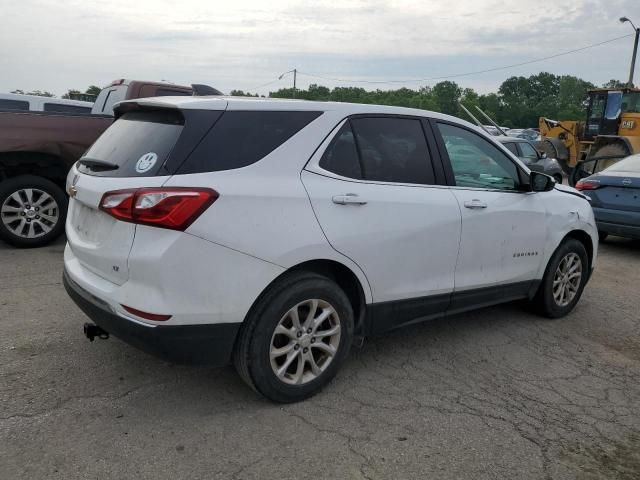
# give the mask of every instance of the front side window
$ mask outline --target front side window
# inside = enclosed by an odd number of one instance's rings
[[[538,159],[538,154],[534,147],[533,147],[528,143],[522,142],[518,144],[522,153],[521,156],[533,161],[537,161]]]
[[[455,179],[456,186],[475,188],[485,188],[512,191],[518,190],[519,183],[518,178],[518,170],[515,164],[500,150],[481,136],[463,128],[438,122],[438,128],[443,138]]]

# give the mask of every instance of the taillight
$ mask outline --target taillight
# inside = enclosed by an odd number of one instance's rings
[[[218,198],[219,194],[214,190],[206,188],[170,187],[164,188],[146,188],[112,191],[105,193],[101,199],[99,208],[116,219],[123,221],[183,231]]]
[[[578,190],[593,190],[597,189],[601,187],[600,182],[599,180],[594,180],[584,179],[586,180],[582,180],[578,181],[575,187]]]

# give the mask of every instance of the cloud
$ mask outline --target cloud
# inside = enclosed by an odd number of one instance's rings
[[[68,88],[82,88],[90,84],[105,84],[116,78],[167,79],[182,83],[207,82],[224,90],[250,88],[275,80],[280,73],[292,68],[329,77],[370,80],[385,80],[432,77],[500,66],[550,55],[632,32],[616,20],[622,15],[633,15],[636,0],[575,0],[571,2],[542,4],[537,0],[480,0],[419,2],[400,0],[245,1],[223,2],[199,0],[141,0],[83,1],[23,0],[3,6],[3,28],[0,32],[0,56],[3,60],[0,91],[15,89],[48,89],[62,95]],[[506,76],[548,70],[556,73],[573,74],[600,83],[612,78],[626,78],[632,40],[624,40],[595,49],[517,69],[461,78],[459,83],[483,90],[495,90]],[[340,84],[300,75],[301,85],[311,83]],[[263,88],[262,92],[289,84],[290,78]]]

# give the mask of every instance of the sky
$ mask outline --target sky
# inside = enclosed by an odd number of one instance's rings
[[[91,0],[0,0],[3,23],[0,33],[0,91],[45,89],[59,96],[69,89],[84,89],[90,85],[104,86],[117,78],[164,80],[179,84],[206,83],[225,92],[236,89],[263,94],[292,85],[292,74],[280,75],[294,68],[300,72],[297,78],[300,89],[314,83],[329,86],[360,86],[368,89],[411,88],[436,84],[439,78],[525,62],[627,35],[619,40],[579,52],[523,66],[450,78],[464,87],[471,87],[482,93],[496,91],[504,79],[516,75],[527,76],[541,71],[574,75],[600,85],[612,78],[627,80],[633,44],[633,30],[629,23],[621,24],[617,18],[627,15],[640,28],[640,0],[573,0],[569,1],[527,0],[371,0],[312,1],[256,0],[114,0],[95,2]],[[635,79],[640,84],[640,60]]]

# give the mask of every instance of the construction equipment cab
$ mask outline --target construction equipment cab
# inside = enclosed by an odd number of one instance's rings
[[[576,181],[582,177],[601,170],[630,154],[640,153],[640,89],[623,88],[621,89],[596,89],[588,91],[588,103],[586,121],[556,121],[541,117],[539,123],[542,139],[538,147],[548,155],[557,159],[567,174]],[[578,171],[573,170],[580,163]]]

